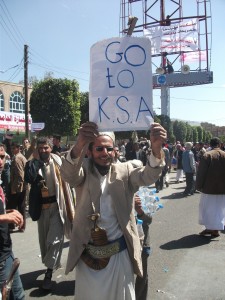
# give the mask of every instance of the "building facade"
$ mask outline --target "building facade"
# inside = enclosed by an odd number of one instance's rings
[[[7,132],[11,131],[10,132],[18,134],[24,134],[25,130],[25,108],[24,89],[24,85],[8,82],[0,81],[0,134],[3,135]],[[28,88],[28,104],[29,102],[30,96],[33,88]]]

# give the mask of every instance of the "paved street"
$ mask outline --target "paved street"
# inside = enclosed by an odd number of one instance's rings
[[[171,185],[159,193],[160,201],[164,204],[164,208],[160,210],[154,215],[151,227],[151,238],[152,254],[149,260],[149,272],[150,276],[149,299],[153,300],[162,299],[197,300],[225,300],[225,287],[224,283],[225,273],[225,232],[220,232],[220,237],[212,239],[205,237],[201,237],[198,233],[202,230],[202,226],[198,225],[198,206],[200,194],[196,194],[193,196],[182,198],[180,193],[184,190],[185,183],[175,184],[174,181],[175,172],[171,172]],[[53,275],[54,282],[52,292],[46,293],[39,288],[43,279],[45,269],[41,262],[37,233],[37,224],[28,218],[27,223],[27,228],[25,233],[13,232],[12,237],[15,256],[21,260],[20,271],[26,294],[26,299],[40,298],[45,299],[74,299],[75,271],[66,276],[64,273],[68,249],[68,241],[65,241],[62,259],[62,268],[56,271]]]

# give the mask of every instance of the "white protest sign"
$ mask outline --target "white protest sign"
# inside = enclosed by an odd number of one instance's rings
[[[89,120],[98,124],[98,129],[104,131],[108,130],[119,131],[144,130],[148,129],[150,124],[153,120],[152,99],[152,82],[151,55],[150,51],[151,47],[150,40],[144,37],[127,37],[120,38],[112,38],[98,42],[92,46],[91,51],[90,89],[89,94]]]

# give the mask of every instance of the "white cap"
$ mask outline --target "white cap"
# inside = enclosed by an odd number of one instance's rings
[[[114,144],[115,142],[115,136],[114,132],[100,132],[99,131],[98,136],[105,136],[105,135],[110,137],[112,140]]]

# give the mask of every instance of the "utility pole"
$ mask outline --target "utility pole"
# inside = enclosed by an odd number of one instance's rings
[[[161,113],[162,115],[166,115],[170,117],[170,89],[168,86],[162,85],[161,86]],[[165,21],[165,0],[160,0],[160,14],[161,18],[160,25],[163,26],[170,25],[170,23],[167,19],[167,21]],[[162,56],[162,62],[161,60],[162,67],[165,71],[166,70],[167,58],[167,54],[165,51]]]
[[[25,133],[27,138],[30,139],[29,124],[29,111],[28,94],[28,46],[26,45],[24,45],[24,90],[25,108]]]

